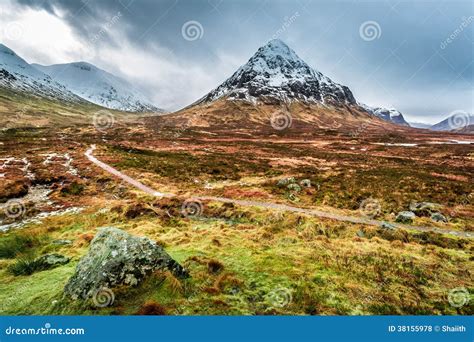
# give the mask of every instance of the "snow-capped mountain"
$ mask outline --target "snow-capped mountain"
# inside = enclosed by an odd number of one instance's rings
[[[461,130],[466,127],[474,125],[474,114],[470,114],[465,112],[460,111],[452,115],[438,123],[434,125],[429,128],[431,130],[438,131],[442,131]]]
[[[79,102],[83,100],[71,92],[63,85],[55,81],[48,75],[40,71],[33,67],[20,57],[13,51],[4,45],[0,43],[0,86],[18,91],[30,93],[35,95],[52,99],[56,99],[73,102]]]
[[[230,100],[241,100],[253,103],[287,103],[295,101],[333,105],[357,104],[352,93],[348,87],[336,83],[318,71],[311,68],[291,49],[281,40],[276,39],[270,41],[256,52],[245,65],[241,66],[230,78],[195,103],[199,104],[223,98]]]
[[[37,64],[31,64],[37,69],[47,74],[57,81],[63,84],[75,94],[93,103],[107,108],[132,112],[144,112],[148,111],[155,112],[163,112],[155,106],[144,96],[139,92],[133,88],[131,84],[124,80],[93,65],[85,62],[75,62],[77,63],[60,64],[45,66]]]
[[[359,103],[359,105],[363,108],[369,113],[382,119],[389,122],[404,126],[410,126],[403,116],[401,112],[394,108],[373,107],[365,104]]]

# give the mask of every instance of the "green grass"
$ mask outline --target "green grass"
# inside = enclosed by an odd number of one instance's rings
[[[27,252],[31,252],[33,248],[37,247],[41,243],[38,237],[22,233],[14,233],[6,236],[0,237],[0,259],[9,259],[14,258],[19,255]]]

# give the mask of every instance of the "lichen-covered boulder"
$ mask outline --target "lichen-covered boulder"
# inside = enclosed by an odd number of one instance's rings
[[[183,278],[188,277],[187,271],[175,261],[155,242],[145,237],[139,237],[133,236],[122,230],[111,227],[100,228],[92,241],[88,252],[78,263],[75,273],[69,280],[65,287],[65,293],[75,299],[79,298],[86,299],[92,296],[103,288],[110,288],[120,285],[134,286],[143,280],[146,276],[155,271],[168,269],[178,277]]]
[[[396,222],[405,223],[412,223],[414,219],[417,216],[411,211],[401,211],[403,212],[399,212],[396,217]]]

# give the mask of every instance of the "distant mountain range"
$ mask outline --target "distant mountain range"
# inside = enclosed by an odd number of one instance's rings
[[[0,86],[17,91],[28,93],[37,96],[62,101],[79,103],[87,101],[111,109],[133,112],[162,112],[137,91],[126,81],[94,66],[83,62],[48,66],[29,64],[13,51],[4,45],[0,43]]]

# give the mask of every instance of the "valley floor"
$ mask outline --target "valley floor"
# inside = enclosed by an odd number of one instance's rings
[[[469,294],[474,292],[473,263],[474,200],[473,195],[474,145],[469,143],[469,136],[413,132],[404,134],[360,132],[356,136],[334,131],[286,132],[257,136],[250,130],[222,132],[205,129],[152,129],[144,125],[117,125],[105,132],[98,132],[87,126],[65,129],[11,129],[0,132],[0,210],[0,310],[2,314],[280,314],[473,314],[474,306]],[[137,286],[115,288],[113,305],[99,308],[90,301],[75,301],[63,295],[64,287],[100,226],[115,226],[137,236],[146,236],[160,243],[170,255],[189,270],[191,278],[180,280],[168,272],[157,272]],[[435,222],[424,212],[411,222],[399,227],[395,221],[398,212],[410,210],[412,202],[439,203],[439,211],[449,222]],[[94,164],[85,154],[93,143],[97,147],[91,155],[151,189],[176,196],[167,198],[146,193]],[[72,258],[69,263],[49,270],[23,271],[30,260],[48,253],[57,253]],[[310,215],[310,211],[324,212],[333,217],[353,217],[361,221],[348,222]],[[274,203],[276,207],[244,206],[240,201]],[[197,211],[183,216],[183,205],[190,202],[197,205]],[[308,210],[300,212],[281,210],[284,206]],[[458,306],[460,294],[468,297]],[[233,203],[215,199],[234,199]]]

